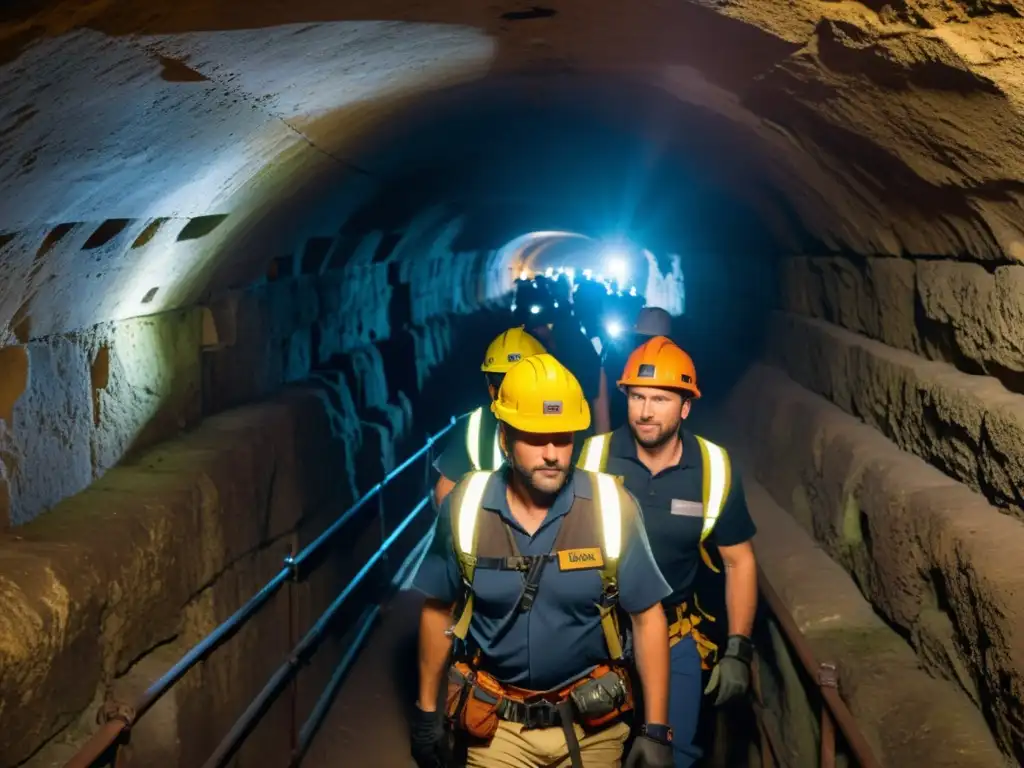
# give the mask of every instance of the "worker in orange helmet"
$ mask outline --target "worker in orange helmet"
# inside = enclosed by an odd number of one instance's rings
[[[675,768],[690,768],[702,753],[695,743],[701,701],[702,669],[712,671],[706,693],[713,694],[715,706],[746,695],[750,684],[750,665],[753,655],[751,636],[757,600],[756,562],[751,540],[757,530],[748,512],[739,477],[724,448],[683,428],[694,401],[700,397],[694,364],[688,354],[665,336],[655,336],[633,350],[617,383],[627,396],[628,422],[616,430],[590,438],[583,447],[576,466],[587,471],[605,472],[621,477],[626,488],[642,502],[645,525],[654,556],[673,593],[662,602],[670,625],[671,665],[670,713]],[[705,545],[713,541],[725,567],[725,597],[729,609],[728,634],[724,651],[719,657],[717,645],[701,631],[701,623],[717,620],[700,609],[694,587],[702,566],[719,573]]]

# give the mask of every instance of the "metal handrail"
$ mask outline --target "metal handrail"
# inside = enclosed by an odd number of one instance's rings
[[[312,542],[297,554],[285,556],[285,567],[231,616],[195,645],[167,672],[147,688],[134,707],[119,708],[65,764],[64,768],[88,768],[109,751],[138,720],[199,662],[206,658],[258,613],[261,607],[289,581],[301,581],[308,575],[302,567],[353,518],[369,502],[405,470],[432,449],[435,443],[452,429],[462,415],[452,417],[445,427],[429,437],[421,447],[370,489]],[[250,728],[262,713],[259,708],[273,700],[263,701],[272,688],[274,698],[299,668],[300,656],[316,648],[330,619],[397,538],[430,501],[427,494],[364,566],[293,651],[286,664],[279,669],[225,738],[206,765],[223,764],[211,762],[217,754],[231,746],[228,758],[241,743],[248,731],[239,738],[235,731],[251,717]]]
[[[429,493],[414,508],[348,584],[291,652],[287,661],[278,668],[263,689],[233,725],[231,729],[204,764],[202,768],[222,768],[231,758],[279,694],[286,683],[297,673],[299,668],[312,654],[320,644],[328,627],[340,609],[397,539],[430,502]]]
[[[822,701],[821,713],[820,758],[821,768],[835,768],[835,727],[838,727],[860,768],[882,768],[871,746],[859,728],[855,718],[840,695],[837,670],[834,664],[817,662],[808,641],[797,625],[795,620],[759,566],[757,572],[759,590],[787,641],[796,654],[801,664],[817,685]],[[774,752],[775,747],[763,726],[761,732]]]

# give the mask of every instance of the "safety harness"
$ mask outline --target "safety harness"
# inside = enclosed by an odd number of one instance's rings
[[[517,615],[532,610],[545,566],[552,565],[561,571],[598,570],[603,587],[597,606],[610,661],[560,691],[534,692],[503,685],[478,667],[481,658],[478,652],[470,663],[456,662],[450,671],[448,716],[477,738],[493,735],[498,718],[520,723],[529,729],[562,725],[573,768],[583,768],[580,747],[572,724],[577,721],[598,728],[633,707],[628,675],[621,668],[623,645],[619,627],[617,571],[622,547],[622,502],[625,492],[614,476],[588,472],[593,498],[588,500],[577,496],[569,513],[564,517],[549,554],[522,556],[508,525],[497,515],[481,513],[483,496],[493,471],[469,472],[453,493],[451,506],[453,542],[464,585],[461,613],[449,633],[463,643],[469,633],[474,603],[474,576],[479,569],[520,571],[524,579],[519,600],[497,631],[499,636],[510,627]]]
[[[590,472],[594,506],[600,518],[601,539],[599,552],[594,552],[592,547],[570,548],[562,546],[569,530],[568,517],[563,523],[551,552],[544,555],[524,556],[519,553],[508,526],[501,522],[513,555],[504,557],[477,557],[478,523],[484,491],[493,471],[475,471],[464,477],[464,491],[452,506],[452,527],[455,547],[465,590],[461,615],[451,630],[451,635],[463,642],[467,636],[473,609],[473,579],[477,568],[521,571],[524,575],[524,586],[519,605],[521,613],[531,609],[545,565],[557,560],[562,570],[573,570],[575,565],[588,568],[591,562],[601,562],[599,571],[603,587],[599,605],[602,627],[611,660],[621,660],[623,653],[616,609],[618,602],[617,570],[622,543],[621,485],[613,476],[602,473]]]
[[[703,478],[702,484],[703,520],[699,544],[700,553],[704,564],[716,574],[721,572],[711,559],[704,542],[712,533],[724,507],[731,485],[731,463],[727,452],[720,446],[699,436],[695,436],[701,449]],[[717,652],[717,644],[696,628],[703,621],[715,622],[716,618],[701,608],[695,593],[693,612],[685,602],[670,608],[670,644],[674,645],[687,635],[694,638],[702,659],[702,667],[707,671],[713,666]],[[606,471],[612,432],[591,437],[584,444],[576,467],[593,473]]]
[[[500,446],[498,434],[499,430],[495,428],[490,440],[486,440],[485,430],[483,426],[483,413],[484,409],[482,406],[471,412],[468,418],[466,430],[466,450],[473,470],[485,469],[480,457],[489,456],[491,463],[486,469],[495,470],[500,467],[504,459]],[[485,439],[488,445],[482,445]]]

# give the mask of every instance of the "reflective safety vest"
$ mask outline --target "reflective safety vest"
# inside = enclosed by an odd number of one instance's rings
[[[466,437],[466,450],[473,470],[495,470],[499,468],[504,460],[499,441],[498,434],[499,430],[495,428],[492,440],[488,441],[488,445],[482,447],[481,443],[484,436],[483,421],[484,407],[480,407],[471,412],[467,420]],[[482,463],[482,459],[491,463],[486,466]]]
[[[481,515],[481,505],[486,485],[494,473],[489,471],[475,471],[465,476],[452,492],[450,508],[454,547],[465,587],[461,614],[449,633],[460,640],[466,639],[471,621],[474,601],[473,580],[477,569],[516,570],[524,575],[524,587],[518,608],[509,615],[530,610],[544,569],[548,564],[562,571],[591,569],[599,571],[603,586],[602,595],[597,605],[610,659],[619,660],[624,656],[616,609],[618,600],[617,569],[622,547],[622,510],[626,492],[616,478],[602,473],[588,473],[593,491],[591,499],[576,497],[570,510],[563,519],[551,552],[544,555],[526,556],[520,555],[511,531],[498,515],[488,513]]]
[[[711,534],[724,507],[731,485],[731,462],[725,449],[699,436],[695,436],[700,447],[702,455],[703,480],[702,485],[703,509],[703,523],[699,544],[702,560],[714,573],[720,573],[720,569],[713,564],[705,546],[705,541]],[[606,470],[611,433],[606,433],[589,438],[585,442],[577,462],[577,467],[590,472],[602,472]]]

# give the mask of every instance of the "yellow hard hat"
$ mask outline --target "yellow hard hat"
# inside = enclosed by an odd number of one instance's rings
[[[506,374],[491,409],[497,419],[523,432],[545,434],[582,431],[588,428],[591,422],[590,410],[580,385],[571,372],[549,354],[541,353],[524,359],[514,364]]]
[[[514,364],[527,357],[546,352],[544,346],[534,337],[525,331],[523,326],[508,329],[494,339],[487,348],[481,370],[486,373],[506,373]]]

